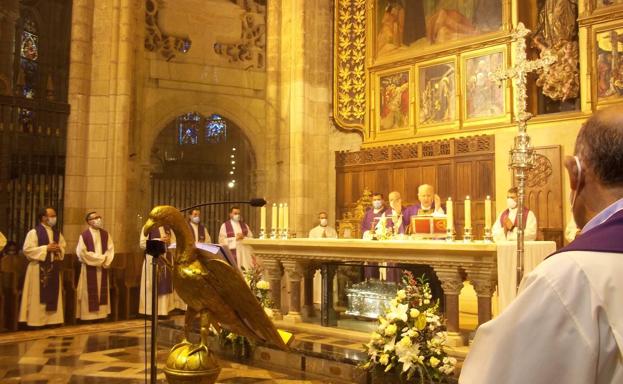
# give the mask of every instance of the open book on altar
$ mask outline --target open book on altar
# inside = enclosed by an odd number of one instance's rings
[[[409,233],[416,237],[429,238],[446,237],[447,220],[447,216],[427,215],[423,215],[419,216],[410,216]]]
[[[231,265],[235,267],[236,265],[235,259],[232,257],[231,253],[227,247],[224,247],[218,244],[205,243],[195,242],[195,247],[202,250],[209,252],[215,255],[220,255],[223,261],[227,262]],[[176,250],[176,242],[169,245],[168,249],[172,250]]]

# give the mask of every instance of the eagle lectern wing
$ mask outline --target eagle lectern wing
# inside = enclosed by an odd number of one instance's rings
[[[253,339],[270,343],[283,349],[287,348],[273,323],[266,313],[240,273],[222,260],[199,258],[203,268],[202,275],[205,281],[211,288],[204,291],[201,296],[207,296],[204,308],[210,312],[211,318],[226,328],[237,334]],[[214,302],[221,302],[221,306],[213,306]]]

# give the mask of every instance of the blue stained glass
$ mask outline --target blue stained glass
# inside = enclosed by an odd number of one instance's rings
[[[214,144],[222,142],[226,140],[227,122],[220,116],[216,114],[212,114],[206,122],[205,129],[205,139],[206,143]]]
[[[183,145],[191,145],[198,144],[198,139],[199,135],[198,131],[199,123],[201,119],[201,115],[197,113],[190,113],[179,116],[177,119],[178,133],[178,144]]]

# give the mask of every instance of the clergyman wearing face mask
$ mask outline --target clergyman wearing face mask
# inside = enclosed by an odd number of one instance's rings
[[[194,209],[190,212],[189,221],[189,225],[193,234],[195,242],[204,243],[212,243],[211,238],[206,227],[201,221],[201,211],[198,209]]]
[[[512,241],[516,241],[519,224],[517,204],[518,200],[517,188],[513,187],[508,190],[506,201],[506,208],[498,216],[492,228],[492,234],[495,242]],[[528,241],[536,240],[537,230],[537,222],[536,217],[532,211],[524,205],[523,212],[523,217],[524,239]]]
[[[251,248],[244,245],[241,241],[248,237],[252,239],[253,235],[250,228],[243,220],[240,208],[236,206],[230,208],[229,219],[221,225],[219,233],[219,245],[227,246],[230,252],[235,259],[240,268],[248,269],[252,267],[254,262]]]
[[[328,219],[328,214],[323,211],[318,214],[318,219],[319,225],[311,229],[309,233],[309,238],[337,238],[338,236],[337,232],[333,227],[329,226]]]

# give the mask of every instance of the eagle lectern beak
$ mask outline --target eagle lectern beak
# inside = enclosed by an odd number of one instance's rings
[[[156,226],[156,223],[150,218],[149,218],[144,227],[143,231],[143,235],[146,236],[149,234],[152,229],[152,228]]]

